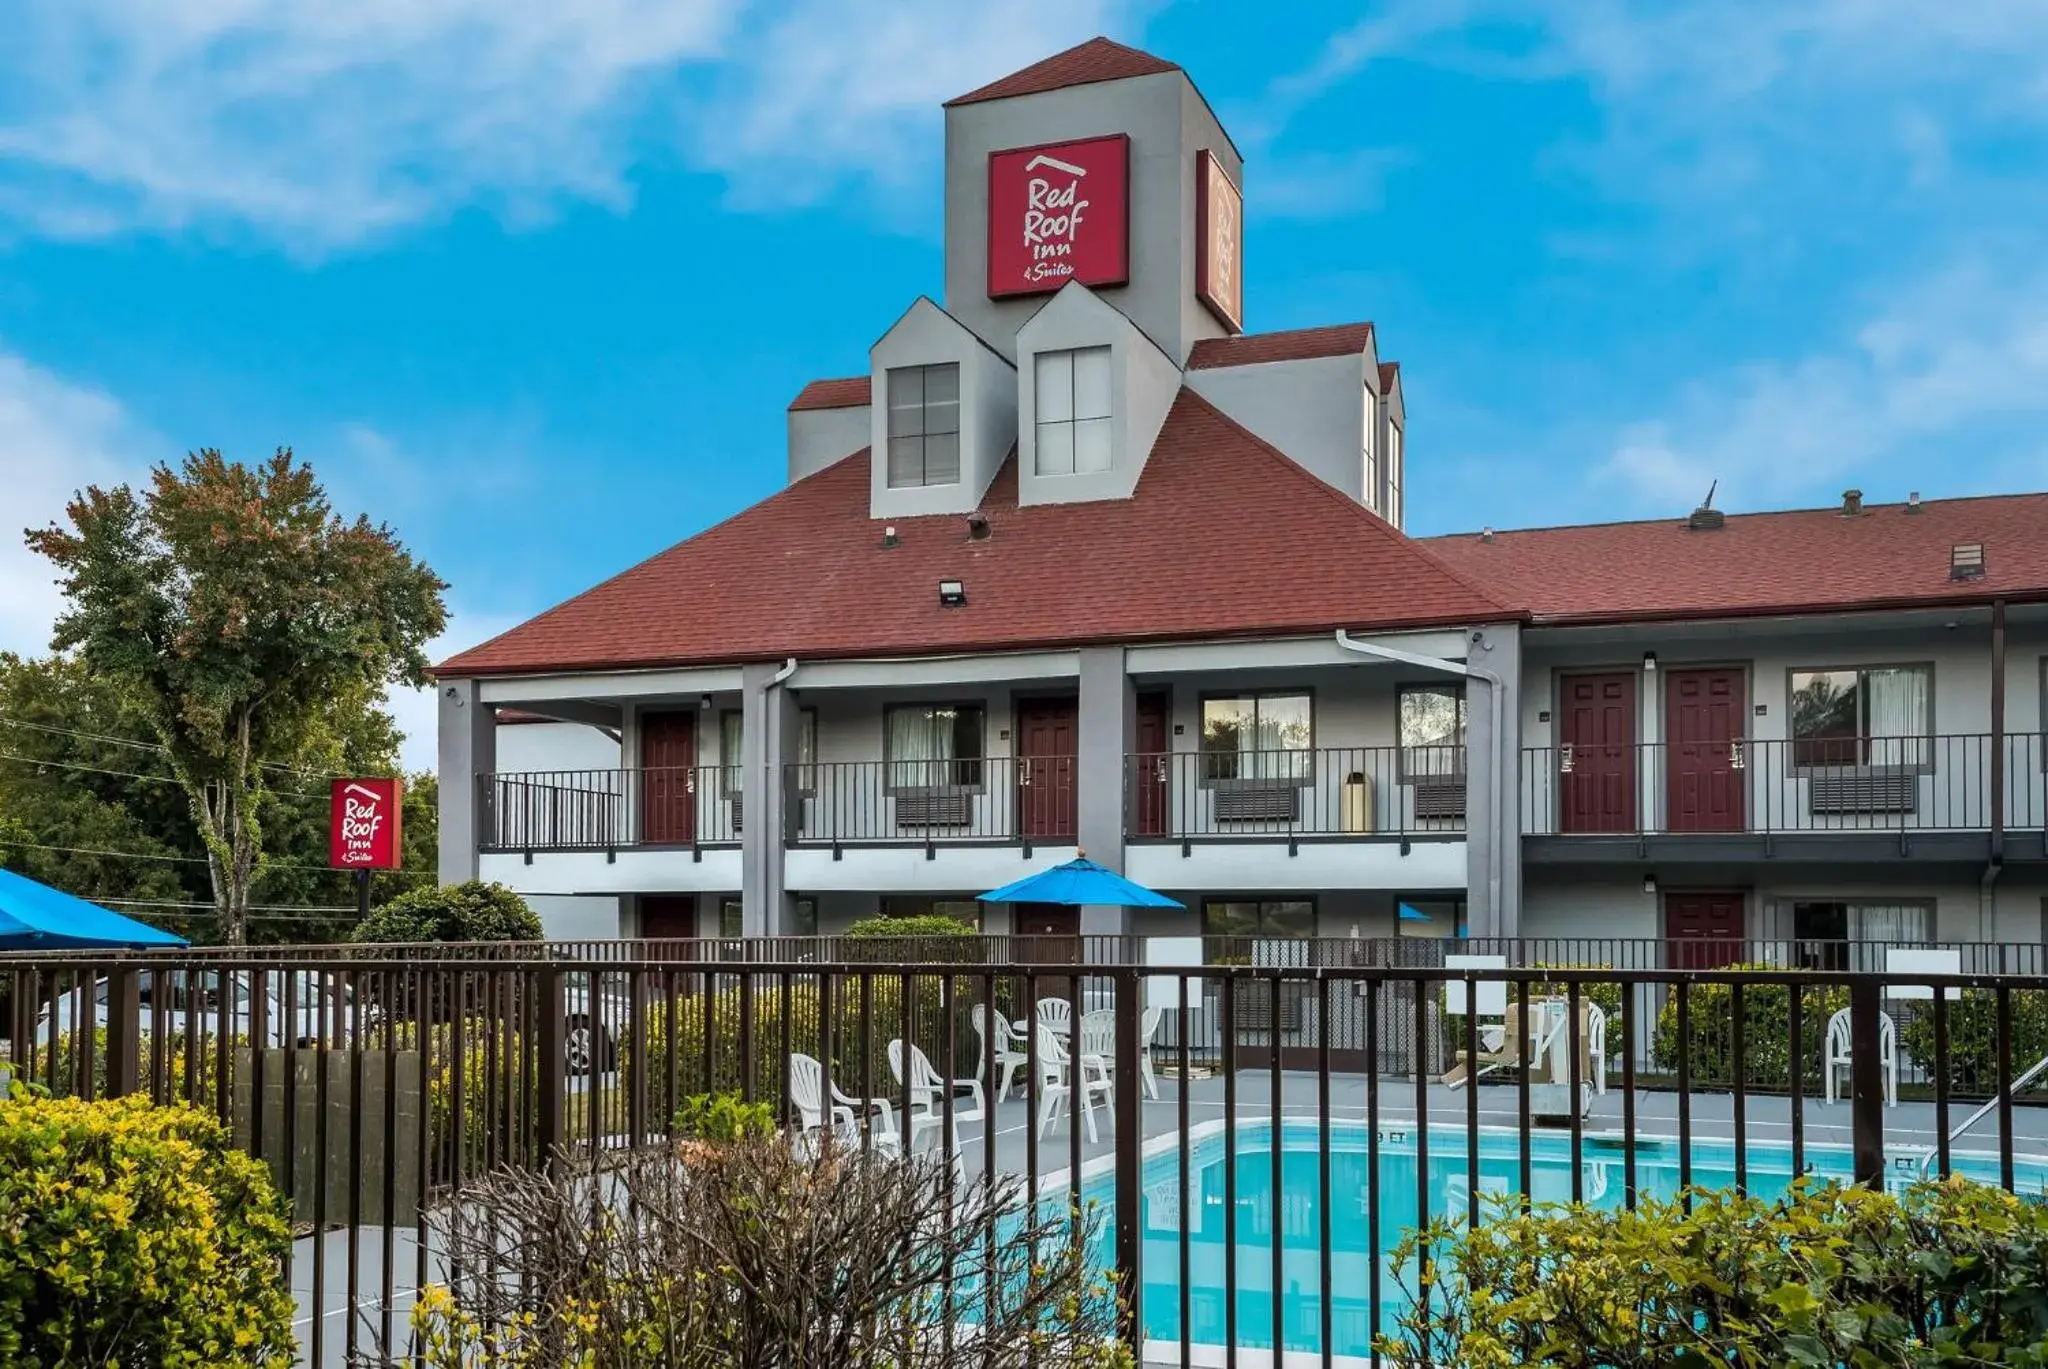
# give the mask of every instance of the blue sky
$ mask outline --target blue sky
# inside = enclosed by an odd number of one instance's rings
[[[866,347],[918,292],[939,293],[940,100],[1100,31],[1185,65],[1247,153],[1247,319],[1254,330],[1373,318],[1408,384],[1411,531],[1683,514],[1715,478],[1730,510],[1825,502],[1853,483],[1874,500],[2039,488],[2048,480],[2048,7],[2035,0],[1427,0],[1245,8],[1222,0],[730,4],[704,0],[371,0],[11,0],[0,95],[0,526],[45,523],[80,483],[119,480],[201,444],[254,458],[285,442],[313,461],[342,505],[388,519],[453,583],[451,648],[487,635],[771,492],[781,482],[783,406],[806,378],[862,370]],[[54,603],[46,578],[11,538],[0,540],[0,647],[41,647]]]

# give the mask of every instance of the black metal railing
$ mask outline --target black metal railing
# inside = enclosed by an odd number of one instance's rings
[[[1460,746],[1334,747],[1257,752],[1211,751],[1138,754],[1126,758],[1126,830],[1133,841],[1264,841],[1298,839],[1394,840],[1463,833],[1466,825],[1466,752]]]
[[[1126,1306],[1120,1334],[1143,1362],[1232,1356],[1238,1348],[1366,1358],[1372,1333],[1397,1330],[1395,1242],[1431,1217],[1479,1218],[1487,1189],[1620,1206],[1691,1184],[1775,1193],[1801,1173],[1881,1185],[1952,1170],[2015,1191],[2048,1189],[2048,1093],[2033,1061],[2048,1054],[2048,981],[2037,974],[1859,973],[1824,955],[1817,969],[1711,969],[1658,966],[1462,968],[1420,960],[1486,952],[1483,940],[1282,943],[1221,938],[1204,966],[1145,966],[1142,941],[1074,942],[1066,961],[987,961],[991,946],[924,943],[944,958],[896,959],[911,947],[827,941],[842,958],[725,961],[725,943],[635,943],[632,958],[604,958],[601,942],[433,957],[425,948],[0,958],[0,1073],[61,1093],[188,1100],[218,1114],[291,1196],[297,1239],[286,1257],[306,1362],[338,1365],[409,1355],[414,1291],[452,1278],[433,1233],[466,1209],[477,1182],[507,1167],[610,1167],[633,1155],[681,1165],[670,1121],[685,1098],[728,1089],[769,1104],[793,1131],[805,1125],[790,1059],[817,1060],[821,1090],[860,1099],[855,1139],[879,1144],[883,1099],[897,1146],[936,1157],[940,1197],[1005,1175],[1059,1208],[1103,1217],[1091,1254]],[[892,1040],[916,1045],[946,1079],[979,1079],[980,1114],[963,1085],[920,1098],[890,1063]],[[1630,957],[1642,942],[1492,942],[1516,960]],[[1777,943],[1743,943],[1742,957],[1769,960]]]
[[[1521,808],[1526,835],[1573,835],[1981,832],[2000,826],[2008,830],[2039,830],[2048,811],[2041,734],[1908,737],[1571,744],[1524,749],[1521,768]]]
[[[696,766],[523,772],[478,776],[478,828],[480,849],[487,851],[547,851],[612,850],[634,847],[714,847],[739,843],[745,808],[739,772],[733,768]]]
[[[842,846],[1030,843],[1051,845],[1074,844],[1077,831],[1078,758],[1061,756],[923,760],[828,762],[790,766],[787,777],[800,811],[795,838],[797,844]]]

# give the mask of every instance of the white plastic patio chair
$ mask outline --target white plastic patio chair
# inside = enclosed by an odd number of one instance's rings
[[[1607,1047],[1607,1020],[1605,1012],[1599,1005],[1583,999],[1585,1006],[1585,1045],[1591,1068],[1591,1083],[1596,1094],[1604,1096],[1607,1091],[1608,1052]]]
[[[1113,1073],[1116,1051],[1115,1017],[1113,1011],[1105,1009],[1085,1012],[1080,1021],[1079,1049],[1084,1059],[1096,1059],[1105,1073]]]
[[[950,1114],[953,1123],[982,1120],[986,1115],[985,1097],[981,1081],[973,1078],[947,1080],[936,1071],[920,1048],[893,1038],[888,1045],[888,1058],[897,1083],[907,1091],[909,1106],[907,1121],[909,1151],[915,1154],[921,1132],[940,1128],[946,1122],[948,1105],[954,1094],[965,1090],[972,1099],[973,1108],[964,1111],[954,1108]]]
[[[1072,1003],[1064,998],[1041,998],[1036,1002],[1035,1015],[1037,1023],[1050,1028],[1063,1039],[1070,1034],[1072,1014]]]
[[[990,1014],[986,1005],[976,1003],[971,1010],[972,1025],[981,1041],[981,1048],[977,1051],[976,1078],[983,1079],[991,1053],[988,1041],[989,1022],[993,1016],[995,1035],[992,1054],[995,1067],[1001,1072],[997,1085],[997,1103],[1005,1101],[1016,1074],[1028,1065],[1028,1055],[1021,1047],[1011,1023],[1002,1013]]]
[[[1159,1006],[1149,1006],[1142,1012],[1140,1028],[1140,1052],[1139,1061],[1143,1091],[1146,1097],[1155,1100],[1160,1097],[1152,1056],[1153,1041],[1163,1020],[1164,1008]]]
[[[846,1095],[834,1083],[831,1087],[831,1128],[834,1134],[847,1141],[857,1140],[864,1121],[869,1136],[878,1148],[900,1148],[892,1104],[886,1099],[859,1100]],[[790,1090],[791,1101],[798,1114],[799,1135],[807,1135],[824,1130],[825,1121],[823,1068],[817,1059],[802,1053],[792,1053],[789,1060]]]
[[[1041,1136],[1048,1132],[1062,1104],[1071,1113],[1071,1096],[1076,1085],[1074,1062],[1070,1059],[1067,1038],[1043,1022],[1037,1028],[1037,1064],[1040,1097],[1038,1125]],[[1083,1053],[1078,1060],[1078,1078],[1084,1121],[1091,1144],[1098,1139],[1094,1113],[1098,1094],[1105,1108],[1112,1106],[1113,1089],[1106,1062],[1101,1056]]]
[[[1849,1090],[1838,1090],[1838,1072],[1849,1072],[1852,1067],[1851,1009],[1843,1008],[1833,1015],[1829,1021],[1823,1048],[1823,1069],[1826,1102],[1834,1103]],[[1890,1014],[1879,1012],[1879,1052],[1887,1106],[1896,1106],[1898,1065],[1896,1029]]]

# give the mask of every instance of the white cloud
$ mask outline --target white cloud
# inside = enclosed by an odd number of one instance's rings
[[[739,0],[224,0],[12,0],[0,57],[0,227],[42,236],[92,237],[132,230],[248,232],[306,255],[341,248],[478,203],[513,220],[545,215],[563,200],[627,203],[634,166],[665,151],[726,176],[743,202],[812,200],[850,177],[896,187],[930,164],[927,136],[943,99],[1100,30],[1117,27],[1131,0],[999,0],[979,6],[911,0],[879,13],[835,0],[803,0],[757,17]]]
[[[1830,499],[1846,485],[1861,484],[1870,498],[1897,499],[1916,487],[1956,494],[1999,488],[2038,450],[2040,420],[2048,414],[2048,269],[2016,277],[1974,257],[1926,276],[1898,291],[1832,346],[1803,357],[1747,364],[1688,386],[1665,406],[1665,417],[1625,423],[1594,480],[1622,489],[1645,509],[1686,509],[1718,478],[1726,506],[1754,508]]]
[[[146,476],[149,454],[163,448],[112,396],[41,369],[16,354],[0,351],[0,649],[26,654],[46,652],[61,598],[50,563],[24,545],[23,531],[61,521],[70,497],[87,485],[117,483]]]

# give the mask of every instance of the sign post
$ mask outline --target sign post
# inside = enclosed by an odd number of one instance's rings
[[[330,866],[355,872],[358,920],[367,919],[370,912],[371,876],[374,870],[400,868],[402,861],[402,780],[397,777],[366,777],[333,779],[330,800]]]

